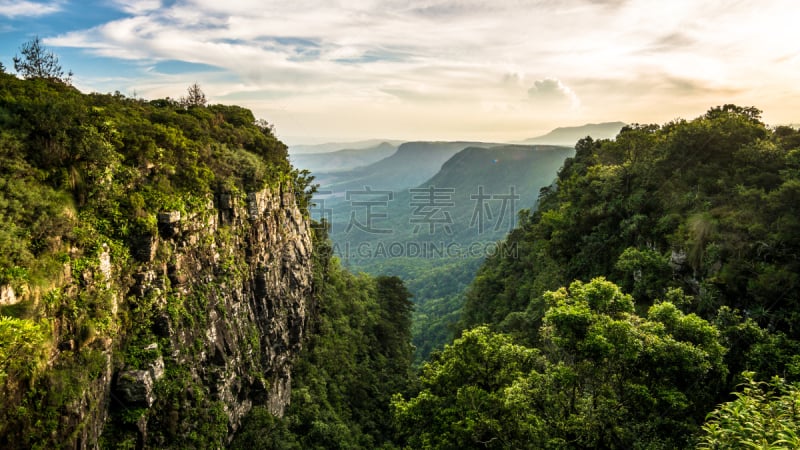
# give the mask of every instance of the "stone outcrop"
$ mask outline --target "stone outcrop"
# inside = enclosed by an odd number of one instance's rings
[[[140,367],[124,367],[117,373],[115,391],[125,405],[158,409],[154,417],[174,416],[182,412],[160,400],[154,387],[164,372],[164,366],[187,372],[198,388],[206,389],[212,401],[222,403],[230,432],[234,433],[254,404],[266,405],[273,414],[282,415],[290,397],[292,362],[303,344],[312,281],[311,260],[312,245],[308,222],[299,209],[291,192],[267,189],[241,198],[229,193],[218,194],[205,210],[191,214],[168,211],[158,214],[158,236],[141,238],[143,248],[131,252],[145,257],[133,276],[134,283],[129,292],[129,301],[145,303],[149,298],[155,306],[152,330],[154,336],[168,340],[169,346],[145,353],[157,356],[153,362],[140,362]],[[142,436],[152,436],[139,424]]]
[[[0,288],[0,305],[12,305],[18,303],[18,299],[13,288],[8,285],[2,285]]]

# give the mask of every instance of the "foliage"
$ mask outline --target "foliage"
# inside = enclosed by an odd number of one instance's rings
[[[684,446],[712,404],[725,400],[743,370],[753,371],[756,378],[767,379],[776,374],[793,381],[799,378],[800,331],[795,324],[799,316],[798,203],[800,131],[788,127],[766,128],[756,108],[724,104],[691,121],[678,120],[662,125],[633,125],[623,128],[615,140],[583,139],[576,144],[576,157],[566,159],[555,186],[541,190],[538,210],[521,214],[519,225],[502,244],[519,250],[512,258],[501,253],[487,259],[469,289],[460,324],[464,330],[482,324],[514,336],[516,342],[540,349],[567,381],[549,385],[547,372],[530,382],[517,384],[527,407],[536,412],[536,401],[567,405],[577,422],[552,425],[562,445],[620,447],[647,442],[647,446]],[[730,417],[734,408],[758,437],[781,431],[758,417],[753,394],[762,391],[751,387],[737,401],[715,412],[705,430],[722,433],[721,416]],[[616,300],[611,311],[602,311],[609,306],[575,299],[596,297],[581,283],[554,290],[574,279],[589,279],[604,276],[634,295]],[[751,441],[757,447],[783,443],[760,437]],[[746,441],[720,441],[719,447],[745,445]],[[555,391],[571,400],[560,403]],[[569,386],[583,394],[569,396]]]
[[[41,78],[66,84],[70,84],[72,73],[71,71],[65,74],[55,54],[44,47],[39,37],[37,36],[22,45],[20,49],[22,56],[16,55],[13,57],[14,67],[18,74],[27,79],[36,78]]]
[[[469,330],[423,367],[420,381],[423,389],[408,401],[396,395],[394,403],[397,419],[412,448],[541,448],[566,446],[572,448],[673,448],[685,446],[715,398],[711,387],[720,385],[726,373],[723,357],[725,352],[717,328],[693,314],[684,315],[670,302],[660,302],[651,307],[646,319],[635,314],[633,298],[605,279],[597,278],[588,283],[574,282],[569,287],[545,293],[546,311],[541,329],[542,341],[538,349],[518,345],[511,336],[493,333],[485,326]]]
[[[529,421],[522,425],[507,395],[512,384],[543,364],[537,351],[514,344],[509,336],[491,333],[486,326],[468,331],[425,364],[420,375],[421,391],[409,400],[404,400],[402,395],[396,394],[392,403],[400,430],[410,448],[428,449],[515,448],[541,446],[542,424],[528,411],[525,416]]]
[[[742,375],[746,381],[742,386],[742,390],[735,393],[736,399],[721,405],[711,413],[703,427],[703,433],[696,447],[706,449],[748,448],[791,449],[800,447],[800,388],[797,384],[788,383],[783,379],[775,377],[769,382],[759,382],[755,381],[753,372],[746,372]]]
[[[412,313],[412,342],[414,346],[414,365],[418,367],[426,360],[432,352],[443,348],[445,344],[453,340],[455,330],[454,326],[458,321],[464,300],[464,291],[474,277],[482,261],[479,257],[459,259],[402,257],[372,260],[369,264],[357,265],[352,268],[370,273],[396,276],[403,279],[409,291],[413,293],[414,309]]]
[[[47,341],[47,328],[42,324],[38,324],[31,320],[0,316],[0,393],[9,375],[16,379],[29,379],[39,369],[38,365],[43,363],[44,357],[42,345]]]
[[[584,139],[577,143],[575,157],[566,160],[554,187],[542,190],[538,210],[521,214],[518,228],[509,234],[504,245],[518,249],[513,258],[500,253],[491,257],[479,271],[467,295],[461,326],[467,328],[486,323],[535,345],[541,337],[538,332],[546,306],[542,294],[572,280],[604,276],[633,294],[638,312],[643,313],[657,298],[664,298],[670,290],[680,289],[687,294],[679,308],[713,321],[721,307],[726,307],[772,334],[784,336],[781,345],[792,348],[800,336],[796,323],[800,302],[800,264],[795,256],[800,248],[796,189],[800,182],[796,157],[800,133],[786,126],[770,130],[760,120],[760,111],[754,108],[726,105],[710,109],[706,114],[691,121],[678,120],[662,125],[631,125],[623,128],[615,140]],[[754,367],[748,352],[765,350],[752,342],[734,341],[729,360],[731,375]],[[771,347],[774,352],[787,352],[788,348]],[[727,393],[735,381],[729,377]],[[771,359],[762,353],[761,362]]]
[[[251,111],[236,106],[216,105],[186,108],[169,99],[147,101],[114,94],[83,94],[69,85],[55,57],[36,39],[24,46],[14,65],[25,80],[0,72],[0,286],[13,288],[19,303],[0,308],[0,448],[38,448],[76,445],[82,431],[103,407],[92,393],[104,392],[112,349],[116,365],[130,362],[131,367],[145,366],[146,353],[137,345],[153,343],[152,320],[158,308],[155,297],[125,297],[138,261],[152,258],[141,249],[158,232],[156,216],[163,211],[178,211],[187,216],[206,211],[215,194],[237,195],[279,185],[291,190],[295,176],[286,157],[286,148],[264,121],[256,121]],[[186,373],[168,366],[173,378],[157,386],[167,399],[179,405],[188,422],[173,435],[151,432],[151,436],[166,446],[177,439],[200,448],[214,441],[221,446],[228,434],[227,416],[219,403]],[[177,317],[199,323],[207,318],[173,301],[166,306]],[[110,258],[114,268],[106,275],[100,258]],[[121,432],[118,444],[130,443],[130,435]],[[167,257],[170,249],[161,245],[158,258]],[[190,400],[183,397],[190,384],[194,393]],[[73,414],[89,405],[87,417]],[[203,306],[204,297],[186,299]],[[123,414],[122,421],[133,419]]]
[[[187,96],[180,99],[180,104],[186,108],[193,107],[205,107],[207,103],[205,94],[196,82],[187,88]]]

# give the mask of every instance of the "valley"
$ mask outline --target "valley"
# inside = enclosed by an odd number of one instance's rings
[[[330,171],[321,171],[315,181],[320,184],[312,208],[312,217],[319,221],[325,219],[333,244],[334,253],[353,271],[397,276],[404,280],[413,296],[413,343],[418,350],[414,358],[417,363],[424,361],[432,350],[440,348],[451,339],[465,296],[465,291],[483,260],[499,250],[498,241],[515,227],[518,213],[522,210],[535,209],[540,190],[553,182],[564,160],[574,154],[572,147],[544,145],[529,146],[460,142],[402,143],[394,154],[372,164],[345,172],[335,170],[336,158],[342,150],[313,156],[321,158],[329,154],[334,165]],[[583,130],[577,127],[572,134],[580,134]]]

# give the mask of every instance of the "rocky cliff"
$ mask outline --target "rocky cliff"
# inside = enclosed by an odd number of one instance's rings
[[[254,404],[266,404],[273,414],[280,416],[289,402],[292,360],[301,348],[307,317],[307,305],[311,291],[311,240],[307,221],[298,209],[292,192],[265,190],[242,197],[220,193],[205,210],[185,218],[175,211],[159,214],[158,236],[147,237],[137,252],[142,262],[135,275],[135,283],[130,291],[133,301],[146,300],[144,304],[153,305],[152,330],[152,342],[139,340],[136,345],[147,344],[141,350],[150,359],[117,372],[114,392],[125,408],[136,406],[148,408],[137,422],[141,443],[162,445],[200,425],[191,421],[202,418],[195,409],[219,408],[214,413],[224,416],[229,436]],[[162,377],[169,374],[181,376],[186,385]],[[163,384],[167,393],[161,398],[159,383]]]
[[[120,444],[160,448],[188,444],[211,448],[229,440],[253,405],[264,405],[279,417],[290,400],[292,360],[302,346],[312,290],[311,256],[312,246],[309,225],[290,190],[275,188],[243,195],[221,193],[209,198],[206,205],[189,214],[167,210],[158,215],[157,233],[138,236],[127,260],[116,260],[107,245],[101,245],[95,254],[73,255],[66,264],[57,295],[87,299],[105,312],[103,329],[83,330],[80,318],[56,311],[44,380],[40,388],[51,392],[37,402],[52,403],[53,393],[64,388],[67,398],[52,415],[54,437],[65,448],[94,448]],[[5,444],[14,446],[12,429],[7,431]],[[19,404],[29,401],[19,390]],[[13,288],[6,287],[9,304]],[[13,302],[26,296],[15,295]]]
[[[0,448],[220,448],[232,439],[249,409],[260,405],[279,417],[289,401],[293,361],[303,343],[312,289],[311,236],[306,217],[311,177],[290,167],[286,146],[277,139],[270,124],[236,105],[187,105],[168,99],[145,100],[116,94],[85,94],[58,80],[22,79],[0,72]]]

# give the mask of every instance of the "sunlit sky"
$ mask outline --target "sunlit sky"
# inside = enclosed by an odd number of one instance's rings
[[[770,124],[800,123],[800,5],[796,0],[724,1],[670,0],[482,0],[375,1],[295,0],[290,1],[236,0],[50,1],[0,0],[0,60],[13,72],[12,58],[22,43],[37,35],[59,56],[62,66],[74,72],[73,84],[83,91],[115,92],[147,98],[181,97],[191,83],[198,82],[212,103],[241,104],[275,125],[279,136],[290,144],[375,138],[510,141],[533,137],[556,127],[607,121],[662,123],[679,117],[694,118],[712,106],[728,103],[759,107]]]

